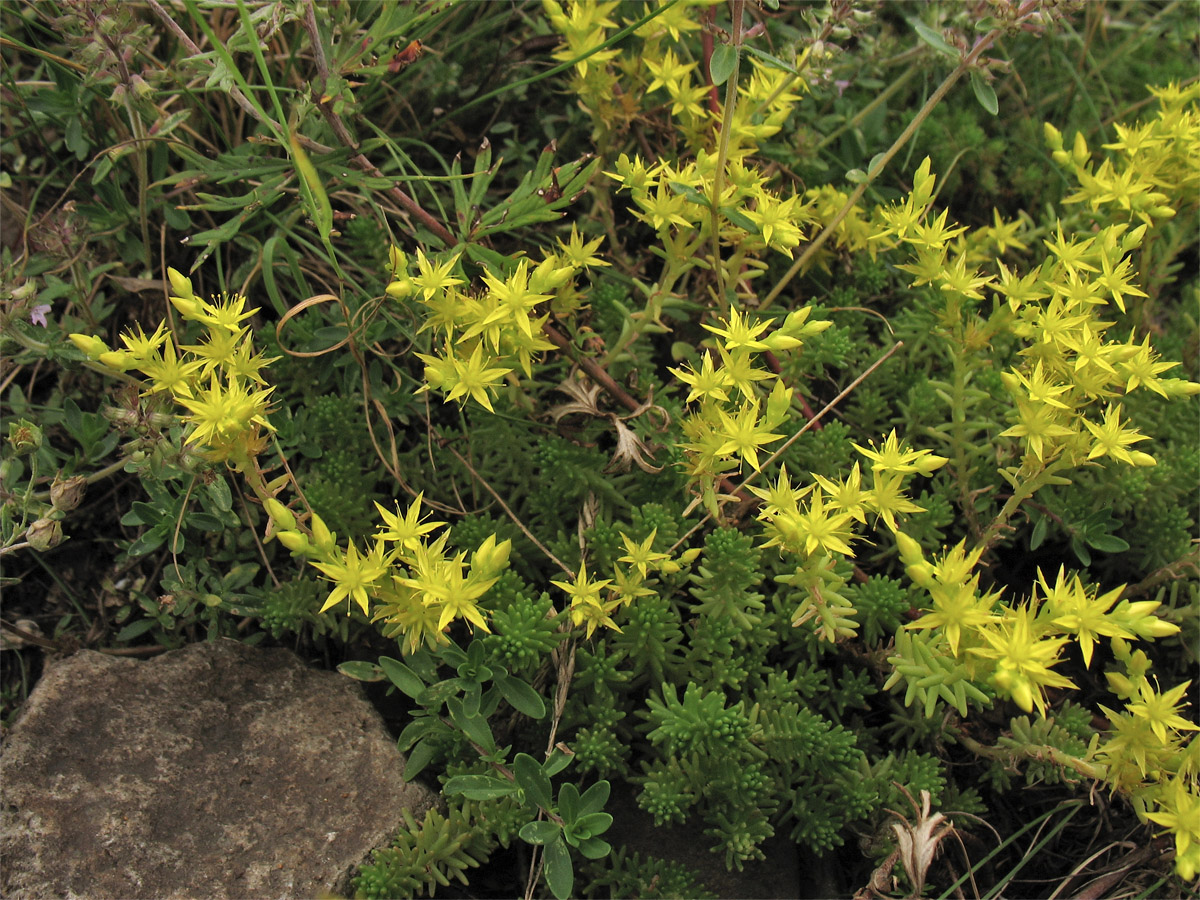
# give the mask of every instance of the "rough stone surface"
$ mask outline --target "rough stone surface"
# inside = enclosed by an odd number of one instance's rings
[[[302,898],[347,889],[349,872],[369,850],[388,841],[409,807],[418,821],[435,798],[422,787],[402,783],[403,758],[356,684],[335,673],[311,670],[287,650],[261,650],[226,640],[187,647],[144,663],[83,651],[47,669],[4,745],[0,848],[0,897],[17,898]]]

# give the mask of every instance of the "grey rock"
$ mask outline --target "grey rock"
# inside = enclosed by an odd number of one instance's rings
[[[348,890],[348,876],[370,849],[388,843],[407,807],[419,821],[436,798],[427,789],[401,781],[404,759],[356,684],[337,674],[311,670],[287,650],[263,650],[226,640],[190,646],[141,663],[84,650],[49,667],[30,697],[4,748],[0,819],[0,897],[18,898],[301,898]]]

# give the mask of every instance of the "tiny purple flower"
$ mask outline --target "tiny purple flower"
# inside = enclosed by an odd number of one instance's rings
[[[46,315],[51,309],[51,305],[47,304],[41,304],[32,308],[30,313],[29,320],[32,324],[42,327],[47,327],[47,322]]]

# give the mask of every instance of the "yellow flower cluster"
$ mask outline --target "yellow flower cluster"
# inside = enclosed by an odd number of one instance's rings
[[[578,294],[574,282],[574,276],[588,268],[609,265],[594,255],[603,238],[586,242],[573,226],[568,242],[559,242],[559,252],[548,254],[534,267],[529,259],[520,259],[506,278],[486,271],[483,291],[464,292],[464,279],[454,276],[460,253],[455,253],[436,263],[417,250],[415,275],[411,270],[411,260],[402,251],[392,247],[390,260],[393,279],[386,292],[398,301],[414,295],[428,313],[420,331],[432,331],[441,344],[439,351],[416,354],[425,364],[425,384],[420,391],[437,390],[445,393],[447,402],[473,399],[490,412],[494,411],[491,402],[503,380],[518,368],[529,378],[535,355],[555,347],[542,332],[552,313],[542,310],[552,301],[570,305]]]
[[[1104,457],[1137,466],[1154,465],[1154,458],[1132,446],[1147,438],[1123,420],[1122,397],[1135,389],[1146,389],[1171,398],[1200,392],[1200,384],[1160,376],[1177,364],[1161,362],[1147,339],[1112,340],[1113,321],[1102,318],[1109,303],[1124,312],[1127,298],[1147,296],[1136,284],[1129,255],[1141,246],[1148,226],[1114,223],[1086,235],[1065,234],[1060,222],[1053,238],[1043,242],[1048,254],[1041,263],[1023,275],[997,262],[997,275],[981,274],[979,266],[994,246],[1023,246],[997,215],[995,225],[965,235],[966,228],[948,222],[945,211],[927,224],[935,181],[926,158],[915,174],[913,188],[904,201],[881,210],[873,241],[909,245],[916,255],[913,262],[898,267],[914,276],[913,285],[934,285],[947,295],[947,318],[954,319],[965,305],[982,301],[987,288],[1004,298],[1010,315],[1005,327],[1027,343],[1020,352],[1026,363],[1002,375],[1014,402],[1013,424],[1000,434],[1020,439],[1027,455],[1026,470],[1038,469],[1055,460],[1068,467]]]
[[[1200,868],[1200,780],[1200,739],[1184,736],[1198,727],[1179,714],[1190,682],[1162,692],[1147,677],[1151,662],[1142,650],[1132,650],[1130,641],[1155,639],[1179,633],[1179,627],[1156,616],[1160,602],[1120,600],[1124,585],[1103,593],[1060,570],[1052,584],[1041,571],[1029,600],[1017,606],[999,602],[999,592],[980,594],[977,566],[981,551],[967,552],[963,542],[930,563],[915,540],[897,531],[897,543],[909,577],[928,592],[932,602],[920,618],[905,628],[928,633],[921,641],[897,639],[897,653],[889,660],[895,667],[884,689],[909,681],[906,705],[913,701],[922,682],[957,697],[956,705],[965,716],[966,695],[985,701],[976,685],[986,682],[1027,712],[1047,713],[1046,688],[1076,688],[1075,683],[1053,670],[1069,646],[1078,645],[1085,667],[1090,667],[1096,642],[1106,639],[1123,671],[1106,671],[1109,687],[1126,703],[1123,713],[1101,706],[1113,730],[1106,740],[1091,745],[1085,762],[1095,765],[1108,783],[1131,799],[1140,817],[1171,829],[1177,841],[1176,869],[1188,881]],[[963,681],[944,686],[945,671],[931,672],[926,656],[944,656],[962,664]],[[937,695],[927,693],[927,714]]]
[[[638,598],[653,595],[654,573],[675,574],[699,556],[701,548],[687,550],[677,559],[672,559],[669,554],[652,550],[657,531],[656,527],[641,543],[620,532],[626,553],[616,561],[627,566],[613,565],[613,578],[596,580],[589,578],[584,560],[571,582],[555,580],[551,581],[569,597],[569,615],[573,625],[584,626],[589,639],[600,626],[622,631],[611,615],[620,608],[633,602]]]
[[[718,514],[718,484],[725,476],[738,470],[743,461],[756,471],[759,466],[758,450],[784,437],[773,431],[791,417],[791,404],[794,393],[777,375],[759,364],[756,358],[763,352],[781,353],[802,345],[804,338],[824,331],[831,323],[824,321],[808,321],[812,308],[806,307],[789,314],[782,325],[767,334],[775,319],[765,318],[753,323],[734,308],[722,326],[703,326],[721,339],[714,349],[718,364],[706,353],[698,371],[694,366],[669,369],[690,390],[686,402],[698,401],[698,407],[683,419],[684,449],[687,455],[686,470],[697,487],[705,506],[714,516]],[[772,384],[764,402],[756,385],[763,382]]]
[[[215,297],[210,301],[196,296],[189,278],[170,268],[167,273],[173,292],[169,299],[186,320],[201,323],[207,331],[201,342],[177,348],[164,322],[149,336],[140,327],[121,336],[125,349],[112,350],[98,337],[80,334],[69,335],[74,344],[91,358],[116,371],[138,370],[146,377],[146,394],[166,393],[188,411],[181,417],[190,426],[186,443],[202,446],[207,457],[245,471],[265,445],[265,431],[272,430],[268,418],[272,388],[267,387],[261,371],[274,360],[255,353],[249,326],[242,324],[258,310],[244,310],[246,298],[240,295]]]
[[[1094,211],[1118,209],[1128,215],[1126,221],[1137,219],[1148,226],[1156,220],[1173,217],[1180,202],[1195,206],[1200,193],[1200,87],[1196,82],[1184,87],[1174,84],[1149,90],[1159,101],[1158,116],[1148,122],[1130,125],[1114,124],[1119,140],[1102,146],[1114,152],[1115,158],[1106,158],[1093,169],[1086,140],[1080,132],[1076,134],[1071,151],[1065,149],[1061,133],[1049,123],[1045,123],[1045,133],[1055,161],[1071,172],[1079,182],[1080,190],[1064,199],[1068,203],[1085,203]]]
[[[925,511],[907,497],[904,481],[914,474],[929,476],[948,461],[928,450],[913,450],[902,443],[893,430],[880,446],[854,448],[871,463],[872,486],[864,489],[860,467],[857,462],[845,478],[834,480],[812,473],[813,482],[799,490],[792,485],[784,465],[772,487],[749,489],[764,501],[757,515],[767,537],[765,547],[776,546],[799,562],[793,572],[776,579],[799,590],[801,597],[791,619],[794,627],[815,620],[818,637],[831,642],[854,636],[858,628],[852,603],[839,592],[845,581],[834,569],[839,557],[852,558],[856,524],[865,525],[870,514],[894,531],[898,528],[897,515]]]
[[[301,530],[294,513],[274,497],[263,503],[272,520],[275,537],[292,551],[305,556],[333,585],[321,613],[348,599],[377,622],[384,637],[401,639],[410,654],[423,645],[431,648],[448,643],[447,631],[457,619],[489,631],[486,616],[478,603],[508,565],[512,541],[497,542],[494,534],[487,537],[467,560],[466,550],[451,554],[446,547],[448,531],[430,540],[427,536],[447,523],[421,520],[422,494],[418,494],[405,513],[375,504],[382,521],[366,552],[360,552],[353,542],[343,550],[318,514],[313,513],[309,521],[310,535]]]

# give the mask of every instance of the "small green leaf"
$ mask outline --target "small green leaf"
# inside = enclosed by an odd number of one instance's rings
[[[756,234],[760,232],[759,227],[747,216],[735,208],[728,206],[723,206],[720,211],[730,223],[752,234]]]
[[[355,680],[363,682],[379,682],[385,679],[384,672],[379,666],[369,662],[360,660],[343,662],[337,666],[338,671],[342,674]]]
[[[935,50],[957,61],[960,55],[958,51],[947,43],[941,34],[915,17],[911,17],[907,20],[921,39]]]
[[[689,201],[705,207],[710,207],[710,202],[708,198],[695,188],[682,182],[676,181],[669,181],[668,185],[675,193],[684,195]]]
[[[799,74],[795,67],[772,55],[749,45],[743,45],[742,50],[757,58],[765,63],[768,67],[777,69],[795,75]]]
[[[461,691],[460,679],[454,678],[441,681],[431,686],[421,693],[416,699],[421,705],[432,709],[440,706],[449,699],[458,695]]]
[[[545,849],[545,870],[546,882],[557,900],[567,900],[571,895],[573,887],[573,870],[569,852],[564,841],[560,835],[558,839],[547,845]]]
[[[510,676],[497,674],[493,679],[505,700],[515,709],[535,720],[540,719],[546,714],[545,705],[542,699],[533,688],[521,680]]]
[[[578,817],[575,821],[577,834],[594,837],[607,831],[612,826],[613,818],[611,814],[599,812]]]
[[[582,817],[601,811],[609,797],[611,790],[610,783],[606,780],[601,780],[587,789],[580,799],[579,812]]]
[[[420,742],[406,754],[406,764],[402,775],[403,781],[412,782],[433,760],[437,751],[431,742]]]
[[[388,657],[380,657],[379,666],[393,684],[402,692],[415,700],[425,689],[425,684],[416,673],[406,665],[398,660]]]
[[[145,633],[151,629],[157,624],[155,620],[151,619],[140,619],[124,627],[116,636],[117,642],[123,642],[131,640]]]
[[[550,843],[561,836],[561,830],[556,824],[546,821],[527,822],[519,831],[520,838],[530,844],[541,845]]]
[[[566,783],[560,788],[558,798],[558,813],[567,825],[575,822],[579,814],[579,802],[580,796],[578,788],[573,783]]]
[[[495,740],[486,718],[480,715],[467,715],[463,701],[456,699],[447,700],[447,709],[454,724],[471,740],[488,751],[496,750]]]
[[[1048,528],[1048,520],[1045,516],[1041,516],[1036,521],[1031,532],[1029,547],[1031,551],[1035,550],[1044,542]]]
[[[466,189],[463,183],[464,179],[462,168],[461,153],[455,155],[451,163],[450,180],[456,215],[463,234],[465,235],[469,226],[470,206]]]
[[[998,99],[994,89],[982,76],[979,72],[973,70],[970,74],[971,84],[976,98],[982,107],[990,114],[994,116],[998,114]]]
[[[463,693],[462,706],[464,714],[471,719],[475,719],[479,717],[482,694],[482,689],[478,682],[467,682],[466,679],[459,679],[466,685]]]
[[[570,763],[573,758],[572,754],[565,753],[557,747],[555,747],[546,762],[542,764],[542,769],[548,777],[552,777],[565,769]]]
[[[206,486],[207,493],[218,510],[225,512],[232,510],[232,495],[227,482],[224,477],[218,477]]]
[[[130,544],[126,552],[129,557],[136,557],[145,555],[155,550],[165,542],[167,537],[167,525],[157,525],[145,532]]]
[[[1105,535],[1090,536],[1086,538],[1087,543],[1094,549],[1107,553],[1116,553],[1123,552],[1129,549],[1130,545],[1123,539],[1115,535],[1103,534]]]
[[[551,782],[535,759],[528,754],[518,753],[513,762],[512,770],[518,784],[525,793],[526,797],[541,808],[548,810],[552,808],[553,799]]]
[[[600,859],[608,856],[611,851],[611,846],[605,841],[599,838],[592,837],[580,842],[577,848],[581,854],[588,859]]]
[[[406,752],[421,739],[433,733],[436,729],[435,721],[429,717],[420,717],[414,719],[405,727],[397,741],[397,746],[401,753]]]
[[[710,62],[710,72],[714,86],[719,86],[725,83],[733,73],[736,64],[738,51],[734,46],[727,44],[718,44],[713,50]]]
[[[193,527],[205,532],[219,532],[224,530],[224,524],[218,517],[202,512],[197,511],[189,513],[187,520],[188,527]]]
[[[443,789],[446,794],[453,795],[461,795],[470,800],[487,800],[506,796],[516,793],[518,789],[517,785],[504,779],[485,775],[463,775],[450,778],[445,783]]]

